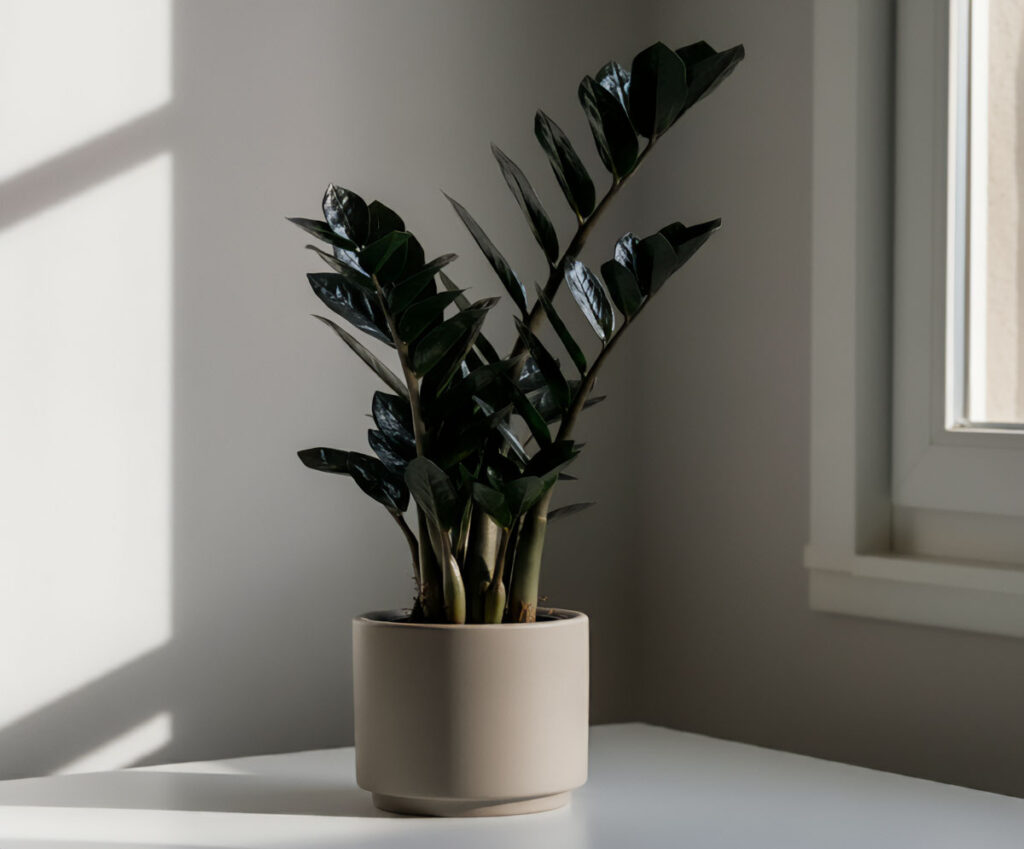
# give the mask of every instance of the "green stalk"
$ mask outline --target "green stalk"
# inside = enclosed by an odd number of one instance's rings
[[[482,510],[475,507],[472,518],[469,541],[463,563],[467,595],[467,603],[469,622],[484,622],[484,597],[494,573],[499,542],[500,527]]]
[[[489,624],[500,624],[504,617],[507,593],[504,582],[504,571],[511,533],[511,529],[501,528],[501,543],[498,551],[494,573],[484,598],[484,623]]]
[[[531,509],[526,517],[519,535],[510,583],[508,607],[508,620],[514,622],[534,622],[536,618],[540,575],[542,558],[547,526],[547,516],[553,492],[553,486]]]

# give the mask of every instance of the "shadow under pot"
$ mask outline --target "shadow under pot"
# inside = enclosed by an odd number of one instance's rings
[[[534,623],[487,625],[457,625],[408,622],[406,611],[371,612],[353,620],[356,771],[358,786],[371,792],[376,807],[399,813],[442,816],[481,816],[528,813],[561,807],[587,779],[589,676],[588,617],[582,613],[553,609]]]

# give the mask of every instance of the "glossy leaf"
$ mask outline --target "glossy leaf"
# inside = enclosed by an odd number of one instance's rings
[[[712,92],[725,78],[729,76],[746,54],[742,44],[718,53],[705,42],[701,41],[678,49],[676,52],[685,65],[687,73],[687,87],[686,96],[679,114],[684,112],[697,102]]]
[[[671,246],[674,252],[673,273],[684,265],[721,225],[721,219],[714,219],[703,223],[687,227],[678,222],[669,225],[659,231],[664,236]]]
[[[547,517],[549,522],[559,518],[566,518],[580,512],[594,505],[596,502],[581,502],[563,506],[549,511]]]
[[[509,448],[521,462],[525,463],[529,459],[524,447],[507,422],[507,413],[509,408],[498,411],[479,396],[474,395],[473,399],[488,418],[492,427],[498,430],[504,438]]]
[[[564,411],[558,406],[549,390],[545,387],[530,396],[531,401],[546,423],[551,423],[559,419]],[[584,409],[588,409],[606,399],[607,396],[590,396],[584,403]],[[570,387],[575,393],[580,381],[570,381]]]
[[[347,276],[335,273],[311,273],[306,276],[314,292],[329,309],[343,317],[359,329],[388,344],[393,344],[384,314],[375,291]]]
[[[587,369],[587,363],[585,355],[556,310],[553,304],[544,292],[543,288],[538,284],[537,289],[538,301],[541,305],[549,321],[580,374],[584,375]]]
[[[615,325],[615,316],[600,283],[590,270],[582,262],[574,261],[568,267],[565,273],[565,279],[573,297],[598,336],[603,342],[607,342],[613,333]]]
[[[535,135],[547,155],[557,181],[570,206],[581,220],[587,217],[593,212],[595,202],[595,191],[593,183],[583,164],[568,138],[558,125],[542,111],[538,111],[535,120]]]
[[[475,346],[488,363],[498,363],[501,358],[496,350],[482,332],[476,338]],[[452,280],[442,272],[439,276],[446,290],[460,293],[455,302],[457,307],[463,311],[471,308],[470,302]]]
[[[388,294],[389,307],[393,313],[398,314],[429,292],[427,296],[435,294],[436,289],[429,287],[435,276],[446,266],[458,257],[454,254],[446,254],[427,263],[417,271],[409,276],[402,279]]]
[[[527,178],[520,168],[505,154],[492,143],[491,149],[501,169],[503,175],[518,204],[526,216],[532,233],[544,252],[550,264],[555,264],[559,254],[557,235],[549,217]]]
[[[445,195],[487,259],[515,304],[525,316],[528,312],[526,300],[526,293],[522,283],[502,255],[466,209],[451,197],[446,194]]]
[[[656,292],[675,269],[675,252],[670,244],[663,234],[659,232],[645,238],[640,241],[637,247],[637,258],[638,274],[637,281],[644,295],[647,296]]]
[[[368,244],[378,240],[392,232],[406,230],[405,225],[401,217],[392,210],[380,202],[375,200],[368,205],[368,234],[364,243]]]
[[[374,393],[371,409],[373,419],[379,430],[400,453],[408,459],[416,454],[415,438],[409,401],[405,398],[377,391]]]
[[[371,429],[367,434],[368,443],[377,456],[391,472],[402,478],[409,459],[401,454],[390,441],[380,431]]]
[[[659,42],[641,52],[634,58],[630,78],[630,116],[636,131],[649,139],[667,130],[683,108],[687,92],[686,68],[682,59],[663,43]]]
[[[616,243],[614,251],[614,260],[634,274],[634,278],[638,278],[638,269],[636,257],[637,248],[639,241],[635,235],[631,232],[626,232]]]
[[[616,177],[621,177],[629,173],[635,164],[639,153],[639,144],[628,115],[618,99],[590,77],[585,77],[580,84],[578,91],[579,100],[587,117],[599,155],[606,168]]]
[[[622,314],[629,318],[636,314],[642,305],[644,298],[634,274],[618,262],[613,259],[601,265],[601,273],[612,301]]]
[[[524,420],[533,437],[542,447],[551,444],[551,435],[544,418],[524,392],[510,380],[508,386],[512,402],[517,412]]]
[[[498,525],[503,528],[509,528],[513,524],[514,518],[509,508],[504,494],[496,489],[478,482],[472,485],[472,497],[474,502],[486,513],[493,518]]]
[[[505,485],[503,491],[509,512],[515,517],[522,516],[543,496],[547,488],[540,478],[533,476],[525,476],[509,482]]]
[[[433,370],[424,384],[424,390],[438,396],[444,390],[459,371],[464,362],[473,360],[476,356],[471,352],[478,342],[487,311],[500,302],[498,298],[488,298],[474,302],[467,310],[460,312],[456,318],[460,316],[466,319],[467,330],[441,360],[439,365]],[[477,359],[476,366],[481,365]]]
[[[602,67],[595,76],[597,83],[616,98],[628,116],[629,108],[630,72],[616,62],[612,61]]]
[[[320,447],[299,451],[298,455],[303,464],[312,469],[325,472],[351,476],[363,492],[395,513],[404,512],[408,507],[409,492],[403,481],[393,475],[379,459],[363,454]]]
[[[417,504],[430,519],[443,531],[449,531],[458,522],[462,512],[462,500],[449,477],[436,463],[425,457],[417,457],[409,462],[405,472],[405,482]]]
[[[519,369],[516,381],[517,386],[524,392],[529,392],[546,386],[546,382],[537,364],[531,357],[527,357]],[[514,361],[505,361],[512,365]]]
[[[383,282],[390,282],[396,280],[405,264],[410,234],[403,231],[396,231],[388,234],[373,242],[361,251],[359,257],[362,268],[369,274],[376,275]]]
[[[576,459],[580,452],[582,446],[570,440],[562,440],[545,447],[536,453],[526,466],[526,473],[542,479],[546,487],[553,485],[559,473]]]
[[[290,217],[286,219],[316,238],[340,248],[352,249],[356,247],[355,243],[348,239],[337,235],[326,223],[317,220],[294,217]]]
[[[412,352],[412,366],[417,375],[425,375],[438,365],[448,352],[457,346],[478,320],[478,316],[467,310],[459,313],[435,328],[415,345]]]
[[[429,297],[416,303],[408,308],[402,315],[398,323],[398,334],[403,341],[413,342],[427,329],[442,319],[445,309],[453,303],[460,293],[447,291]]]
[[[571,402],[571,393],[567,382],[557,362],[538,337],[534,334],[520,321],[516,320],[516,326],[520,336],[543,375],[555,401],[562,409],[567,409]]]
[[[313,316],[331,328],[349,347],[367,365],[396,393],[403,397],[408,397],[408,390],[402,380],[395,375],[393,371],[354,337],[330,319],[317,315]]]
[[[331,230],[338,236],[358,245],[366,244],[369,227],[369,217],[366,203],[358,194],[330,183],[325,192],[322,203],[325,219]]]
[[[372,282],[359,265],[356,258],[354,267],[347,259],[339,260],[336,254],[330,254],[313,245],[306,245],[306,249],[313,251],[330,267],[343,276],[349,279],[354,283],[372,289]]]

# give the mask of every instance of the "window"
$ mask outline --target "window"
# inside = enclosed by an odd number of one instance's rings
[[[810,602],[814,609],[1019,636],[1024,636],[1024,562],[1024,417],[1018,409],[1018,375],[1024,377],[1023,338],[1019,200],[1022,173],[1017,141],[1024,0],[899,0],[895,21],[885,0],[821,0],[815,5],[812,320],[811,534],[805,560],[810,572]]]

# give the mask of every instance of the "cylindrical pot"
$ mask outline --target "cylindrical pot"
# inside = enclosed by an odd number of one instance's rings
[[[533,624],[465,625],[409,623],[401,610],[369,613],[353,620],[356,773],[359,786],[372,792],[376,807],[402,813],[445,816],[473,816],[527,813],[560,807],[587,778],[589,674],[588,617],[575,611],[553,610]]]

